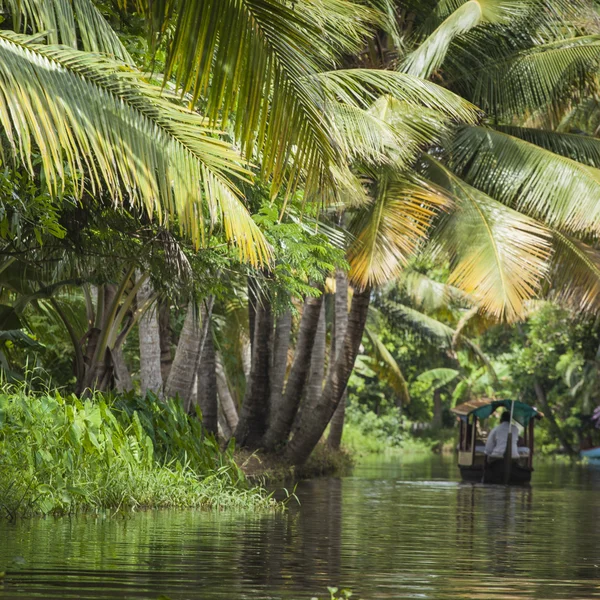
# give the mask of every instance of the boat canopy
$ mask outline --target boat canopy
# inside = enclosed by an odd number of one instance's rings
[[[512,400],[508,399],[497,400],[485,399],[478,399],[469,401],[453,408],[451,411],[461,419],[467,421],[469,416],[473,415],[480,419],[484,419],[488,417],[501,406],[510,411]],[[527,426],[532,417],[540,419],[545,415],[534,407],[519,401],[514,401],[513,415],[513,419],[522,425]]]

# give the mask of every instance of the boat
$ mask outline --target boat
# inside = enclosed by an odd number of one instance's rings
[[[458,464],[462,479],[466,481],[487,483],[526,484],[530,482],[533,470],[534,438],[535,421],[543,418],[543,413],[525,403],[508,399],[497,400],[491,399],[475,399],[452,408],[452,412],[457,416],[459,423]],[[511,422],[519,424],[523,429],[523,434],[519,441],[519,458],[513,460],[508,450],[503,459],[488,461],[485,452],[485,442],[478,434],[478,423],[490,417],[499,407],[511,412]],[[511,448],[510,439],[507,448]]]
[[[585,450],[580,450],[580,457],[585,458],[593,460],[600,460],[600,447],[593,447],[595,448],[583,449]]]

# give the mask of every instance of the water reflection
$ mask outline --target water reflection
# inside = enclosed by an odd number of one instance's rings
[[[184,512],[145,513],[126,520],[86,518],[30,521],[0,525],[0,570],[8,571],[4,586],[0,586],[0,599],[47,598],[156,598],[162,594],[178,599],[307,598],[325,592],[327,584],[348,586],[363,598],[422,598],[435,600],[468,598],[589,599],[600,596],[600,471],[553,464],[539,466],[531,489],[460,484],[452,459],[430,458],[410,461],[372,462],[358,468],[352,477],[305,481],[296,490],[303,503],[284,514],[253,517]]]

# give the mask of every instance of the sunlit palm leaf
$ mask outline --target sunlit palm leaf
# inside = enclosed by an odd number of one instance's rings
[[[247,157],[260,156],[263,175],[272,176],[274,189],[278,189],[285,178],[295,181],[302,177],[307,194],[316,193],[324,188],[335,191],[340,182],[329,172],[332,166],[340,169],[343,162],[330,136],[331,118],[325,94],[310,75],[335,65],[341,50],[356,50],[374,14],[372,10],[348,1],[301,0],[293,6],[279,0],[197,0],[193,2],[182,0],[152,2],[139,0],[138,4],[152,13],[157,30],[165,31],[172,25],[173,34],[169,35],[165,72],[167,77],[174,75],[179,85],[195,99],[205,98],[209,120],[224,125],[232,118],[234,134]]]
[[[83,50],[93,52],[103,53],[132,64],[132,59],[114,31],[107,22],[92,0],[0,0],[0,8],[9,11],[12,17],[15,31],[23,33],[43,33],[51,44],[62,44],[76,49],[78,45],[78,33],[81,39]]]
[[[463,34],[484,23],[506,23],[524,15],[530,8],[532,4],[541,4],[534,1],[510,0],[454,0],[440,3],[435,12],[440,15],[444,15],[451,8],[451,13],[446,15],[444,20],[404,61],[401,70],[414,75],[426,78],[440,67],[454,38]]]
[[[431,180],[446,190],[453,196],[456,207],[445,219],[436,232],[436,237],[452,258],[452,271],[449,278],[449,283],[458,287],[474,298],[484,311],[498,318],[515,319],[522,313],[524,301],[537,293],[540,281],[548,271],[547,263],[550,253],[550,237],[548,231],[540,224],[528,217],[507,207],[486,194],[462,181],[439,163],[430,158],[428,172]]]
[[[477,107],[449,90],[421,78],[405,73],[374,69],[338,69],[340,70],[318,73],[314,77],[326,90],[341,102],[361,107],[369,107],[383,95],[389,95],[397,100],[418,107],[424,107],[439,112],[441,116],[460,122],[472,123],[480,119],[481,113]]]
[[[14,154],[34,174],[31,157],[34,146],[40,150],[44,177],[51,191],[60,192],[69,176],[76,179],[81,194],[85,183],[93,194],[97,187],[105,188],[118,204],[127,198],[142,203],[149,215],[155,214],[164,221],[178,217],[180,229],[198,245],[202,242],[204,206],[208,207],[210,215],[215,216],[221,211],[226,230],[244,258],[254,263],[262,262],[268,254],[266,242],[241,204],[229,175],[244,177],[247,173],[239,164],[239,157],[230,146],[218,139],[197,114],[184,109],[163,95],[160,90],[144,82],[138,73],[99,55],[87,54],[61,46],[46,46],[33,43],[26,37],[2,30],[0,34],[0,123]],[[238,206],[232,219],[223,209]]]
[[[504,133],[486,128],[465,126],[460,128],[451,145],[452,166],[471,184],[500,201],[541,220],[548,225],[572,232],[600,232],[600,170],[580,163]],[[541,142],[544,135],[540,133],[535,136]],[[588,151],[594,146],[591,142],[586,145]],[[583,151],[583,143],[578,146]],[[575,141],[570,140],[571,148]],[[550,136],[546,136],[547,143]]]
[[[348,228],[355,237],[348,251],[348,260],[351,266],[350,275],[351,280],[360,287],[381,285],[396,276],[414,253],[428,232],[431,220],[438,210],[448,205],[448,199],[433,188],[408,179],[389,170],[379,174],[373,184],[373,193],[370,203],[361,210],[357,211]]]

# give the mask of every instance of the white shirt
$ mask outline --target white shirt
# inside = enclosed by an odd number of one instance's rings
[[[509,432],[509,422],[503,422],[494,428],[490,433],[486,443],[485,452],[489,457],[499,458],[504,456]],[[519,453],[517,444],[518,438],[518,429],[514,424],[511,428],[512,434],[512,443],[511,452],[512,458],[519,458]]]

